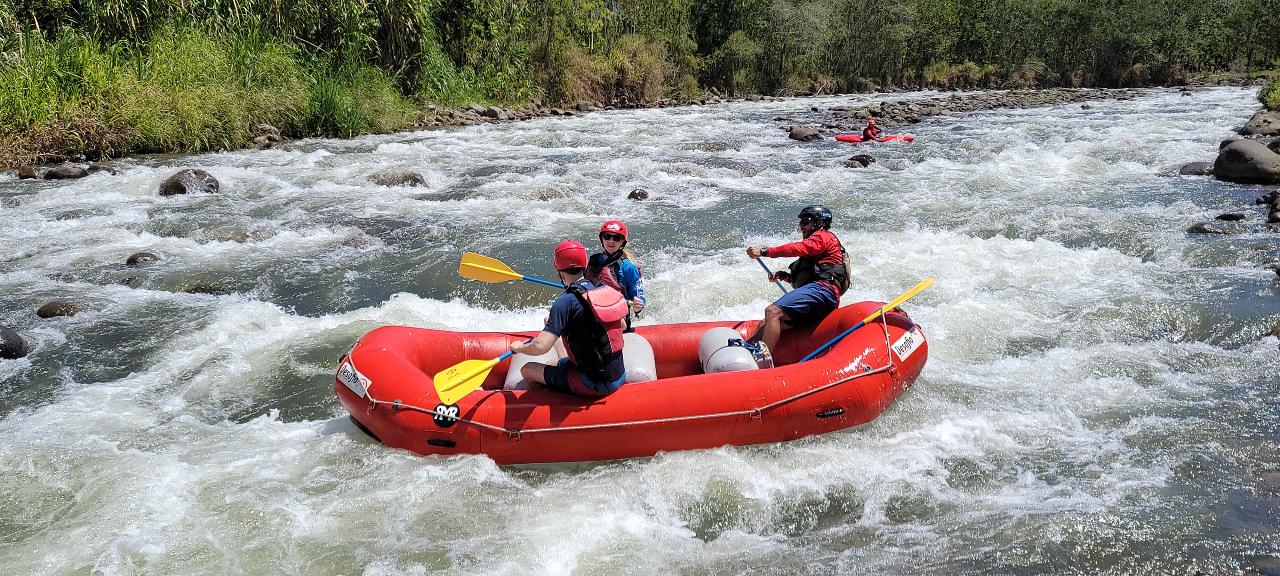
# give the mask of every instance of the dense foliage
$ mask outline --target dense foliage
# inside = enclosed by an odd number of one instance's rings
[[[65,0],[0,0],[0,148],[100,148],[103,153],[145,150],[199,150],[244,145],[252,122],[267,121],[291,133],[344,135],[404,127],[423,103],[600,101],[639,104],[667,97],[693,98],[710,89],[728,93],[804,94],[919,87],[1128,86],[1181,83],[1194,73],[1266,70],[1280,63],[1280,0],[628,0]]]

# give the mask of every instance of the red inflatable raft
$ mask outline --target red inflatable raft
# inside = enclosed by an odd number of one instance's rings
[[[869,422],[883,412],[919,376],[929,353],[924,334],[901,310],[892,311],[858,329],[820,355],[802,364],[796,361],[876,310],[882,303],[864,302],[840,308],[815,328],[789,331],[773,352],[775,368],[703,374],[698,354],[699,338],[710,328],[726,326],[748,336],[758,321],[690,323],[636,327],[653,347],[657,380],[628,384],[603,399],[586,399],[546,390],[500,390],[510,359],[495,366],[482,388],[464,397],[455,405],[440,404],[430,376],[465,359],[495,359],[513,342],[530,338],[536,333],[458,332],[395,326],[377,328],[364,335],[340,362],[334,385],[338,398],[360,428],[386,445],[424,454],[485,454],[500,464],[604,460],[653,455],[657,452],[776,442],[839,430]]]
[[[862,143],[866,142],[862,134],[838,134],[834,137],[837,141],[853,143]],[[912,142],[915,138],[910,135],[890,135],[873,140],[877,142],[901,141],[906,142]]]

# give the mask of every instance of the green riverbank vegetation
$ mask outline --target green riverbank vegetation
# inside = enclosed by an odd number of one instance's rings
[[[0,166],[83,154],[91,159],[132,153],[208,151],[248,146],[258,124],[270,124],[288,136],[346,136],[411,128],[428,105],[459,106],[472,102],[513,106],[571,103],[582,99],[627,107],[695,99],[708,93],[794,95],[914,88],[946,89],[1164,85],[1186,83],[1192,75],[1223,72],[1250,75],[1280,63],[1280,0],[827,0],[311,0],[0,0]],[[1274,82],[1259,97],[1274,109],[1280,96]]]

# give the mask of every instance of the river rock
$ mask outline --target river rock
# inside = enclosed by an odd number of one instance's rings
[[[859,154],[851,157],[844,162],[845,167],[858,168],[863,168],[867,167],[872,163],[876,162],[875,158],[866,154]]]
[[[821,135],[818,129],[812,127],[800,125],[801,126],[791,126],[789,133],[789,138],[800,141],[810,141],[820,139]]]
[[[254,132],[255,136],[265,137],[268,142],[274,143],[283,141],[283,138],[278,128],[266,123],[259,123],[254,128]]]
[[[629,193],[627,197],[628,199],[640,201],[649,199],[650,194],[648,191],[642,188],[636,188]]]
[[[1280,153],[1280,138],[1277,138],[1268,143],[1267,147],[1273,151]]]
[[[70,302],[56,300],[47,303],[39,308],[36,312],[36,315],[41,318],[48,318],[66,316],[73,316],[80,311],[79,307]]]
[[[1187,228],[1187,233],[1204,234],[1228,234],[1229,232],[1222,224],[1214,222],[1200,222],[1202,223],[1197,223]]]
[[[1246,215],[1242,213],[1223,213],[1215,217],[1216,220],[1227,221],[1238,221],[1246,219]]]
[[[591,102],[583,100],[581,100],[576,103],[576,110],[583,112],[590,112],[597,111],[597,107]]]
[[[1263,110],[1254,114],[1250,119],[1239,131],[1240,134],[1245,135],[1280,136],[1280,111],[1271,111]]]
[[[68,162],[64,162],[45,171],[42,178],[49,180],[76,179],[81,178],[89,175],[88,170],[80,166]]]
[[[0,324],[0,358],[7,359],[15,359],[25,357],[29,352],[29,347],[22,337],[11,329]]]
[[[139,252],[131,255],[127,258],[126,265],[131,266],[139,266],[146,265],[159,260],[158,256],[152,253],[146,252]]]
[[[1213,174],[1213,168],[1214,164],[1211,162],[1192,162],[1183,165],[1178,172],[1179,175],[1188,175],[1207,176]]]
[[[210,282],[202,281],[196,281],[191,283],[183,285],[179,291],[186,293],[196,294],[219,295],[231,294],[231,291],[223,287]]]
[[[167,178],[160,186],[159,191],[160,196],[168,196],[195,193],[215,193],[219,191],[219,182],[207,172],[201,169],[184,169]]]
[[[1230,182],[1250,184],[1267,184],[1280,183],[1280,155],[1255,140],[1240,139],[1231,142],[1222,148],[1214,163],[1213,172],[1217,179]]]
[[[39,178],[39,175],[35,167],[28,165],[20,165],[17,170],[17,175],[19,179],[32,179]]]
[[[103,163],[90,163],[87,168],[88,173],[92,174],[100,172],[105,172],[111,175],[116,175],[117,173],[112,165]]]
[[[421,174],[411,171],[388,171],[375,174],[370,179],[375,183],[384,186],[390,187],[407,186],[414,187],[427,185],[425,179]]]

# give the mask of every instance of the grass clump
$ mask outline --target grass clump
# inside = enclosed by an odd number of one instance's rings
[[[1257,98],[1267,110],[1276,111],[1280,111],[1280,75],[1276,75],[1263,86],[1259,91]]]

